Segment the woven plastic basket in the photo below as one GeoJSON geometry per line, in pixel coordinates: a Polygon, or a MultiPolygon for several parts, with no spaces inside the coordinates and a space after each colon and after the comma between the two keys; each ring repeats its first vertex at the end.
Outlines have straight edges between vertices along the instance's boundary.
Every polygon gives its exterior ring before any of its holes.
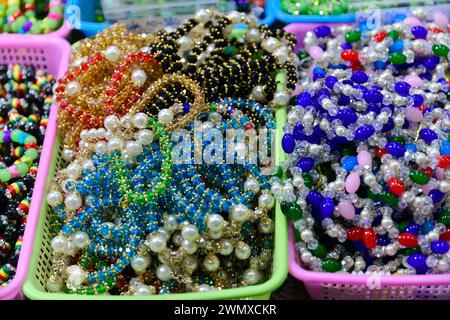
{"type": "MultiPolygon", "coordinates": [[[[236,299],[269,299],[271,295],[286,279],[288,271],[287,260],[287,222],[277,202],[275,212],[275,233],[272,272],[271,278],[261,284],[241,288],[227,289],[219,291],[196,293],[186,293],[144,296],[124,296],[104,295],[98,296],[72,295],[61,293],[51,293],[46,291],[46,282],[50,272],[52,252],[50,243],[51,239],[49,228],[50,224],[49,218],[50,214],[49,207],[44,199],[41,208],[41,212],[30,267],[30,272],[23,289],[26,296],[31,299],[62,300],[166,300],[170,299],[191,300],[236,299]]],[[[63,167],[63,162],[61,157],[62,149],[61,138],[59,133],[53,149],[47,181],[51,180],[55,173],[55,170],[63,167]]],[[[277,111],[276,116],[277,128],[275,137],[277,146],[281,146],[282,128],[285,124],[286,112],[283,107],[277,111]]],[[[285,155],[276,148],[276,163],[280,163],[285,155]]],[[[281,74],[278,78],[281,86],[285,78],[281,74]]],[[[48,189],[48,185],[42,191],[45,199],[48,189]]]]}
{"type": "MultiPolygon", "coordinates": [[[[55,37],[44,38],[40,36],[18,35],[0,35],[0,63],[12,63],[31,64],[52,74],[59,78],[66,72],[67,67],[70,54],[70,46],[65,40],[55,37]]],[[[16,274],[8,286],[0,288],[0,299],[14,299],[21,298],[21,287],[27,276],[36,227],[38,222],[42,197],[44,190],[51,157],[52,149],[56,133],[56,106],[52,104],[45,137],[40,158],[37,175],[23,238],[23,244],[20,253],[16,274]]]]}

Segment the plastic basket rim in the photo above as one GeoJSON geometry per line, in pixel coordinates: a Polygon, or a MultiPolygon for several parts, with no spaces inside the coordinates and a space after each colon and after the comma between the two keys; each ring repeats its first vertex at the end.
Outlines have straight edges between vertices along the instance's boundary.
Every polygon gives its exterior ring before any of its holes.
{"type": "Polygon", "coordinates": [[[354,22],[357,16],[353,13],[349,13],[334,15],[295,15],[289,14],[283,11],[280,6],[281,0],[265,0],[270,4],[269,8],[273,11],[275,18],[285,23],[296,23],[294,22],[303,23],[335,23],[354,22]]]}
{"type": "MultiPolygon", "coordinates": [[[[287,277],[288,273],[288,246],[287,221],[281,210],[280,204],[277,201],[275,209],[275,224],[274,251],[272,257],[272,274],[268,280],[260,284],[244,287],[220,290],[220,291],[188,293],[183,293],[143,296],[130,296],[98,295],[87,296],[85,295],[73,295],[62,293],[52,293],[40,290],[32,282],[31,277],[35,278],[36,273],[36,269],[30,271],[29,275],[25,282],[23,289],[24,294],[29,298],[35,300],[179,300],[183,299],[190,300],[238,299],[256,297],[258,298],[271,293],[281,286],[287,277]]],[[[30,268],[37,264],[42,242],[42,226],[45,215],[41,213],[36,231],[37,233],[31,258],[30,268]]],[[[276,134],[276,145],[281,145],[282,129],[286,120],[286,108],[281,108],[276,111],[275,117],[277,125],[276,134]]],[[[276,154],[276,162],[278,165],[284,157],[282,150],[278,148],[276,154]]],[[[45,194],[50,177],[47,174],[46,187],[43,193],[45,194]]],[[[278,76],[279,85],[282,85],[282,76],[278,76]]],[[[52,156],[52,161],[54,161],[53,157],[57,157],[55,152],[52,156]]],[[[41,211],[45,210],[42,206],[41,211]]]]}
{"type": "Polygon", "coordinates": [[[5,36],[6,35],[27,35],[41,37],[61,37],[63,38],[68,35],[71,30],[72,29],[70,24],[64,19],[63,24],[58,29],[48,33],[40,34],[26,34],[10,33],[4,32],[0,33],[1,37],[5,36]]]}
{"type": "MultiPolygon", "coordinates": [[[[42,198],[39,198],[39,191],[34,189],[32,195],[30,206],[27,218],[27,223],[23,235],[23,240],[16,269],[16,273],[9,284],[4,287],[0,287],[0,298],[14,298],[21,292],[22,286],[27,277],[37,223],[39,215],[42,198]]],[[[37,43],[45,44],[50,47],[59,48],[61,54],[61,58],[58,66],[58,70],[54,76],[59,79],[64,74],[70,55],[70,45],[64,40],[57,37],[51,37],[45,38],[39,35],[29,35],[5,34],[0,37],[0,47],[7,47],[9,43],[14,42],[14,46],[19,46],[25,48],[30,48],[37,43]]],[[[42,153],[52,142],[52,132],[46,131],[42,148],[42,153]]],[[[35,180],[35,186],[42,180],[46,180],[46,170],[39,170],[35,180]]],[[[50,111],[48,124],[52,121],[56,121],[56,110],[52,104],[50,111]]],[[[47,161],[41,152],[38,168],[46,168],[42,165],[47,161]]]]}

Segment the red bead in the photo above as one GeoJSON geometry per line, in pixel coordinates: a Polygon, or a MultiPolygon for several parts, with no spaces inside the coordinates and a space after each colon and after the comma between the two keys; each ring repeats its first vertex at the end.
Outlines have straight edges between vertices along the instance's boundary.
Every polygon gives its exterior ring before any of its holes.
{"type": "Polygon", "coordinates": [[[384,30],[378,33],[374,36],[374,40],[377,42],[381,42],[382,41],[386,38],[387,34],[384,30]]]}
{"type": "Polygon", "coordinates": [[[441,168],[446,169],[450,167],[450,156],[446,155],[442,155],[438,156],[438,166],[441,168]]]}
{"type": "Polygon", "coordinates": [[[405,190],[404,184],[399,178],[395,178],[395,177],[388,180],[388,185],[390,192],[397,196],[399,196],[403,194],[405,190]]]}
{"type": "Polygon", "coordinates": [[[103,58],[103,54],[101,53],[97,53],[96,55],[96,59],[99,61],[101,61],[103,58]]]}
{"type": "Polygon", "coordinates": [[[423,112],[427,107],[428,106],[422,105],[419,107],[418,108],[419,110],[423,112]]]}
{"type": "Polygon", "coordinates": [[[114,73],[113,73],[112,77],[116,80],[121,80],[122,78],[121,74],[116,72],[114,73]]]}
{"type": "Polygon", "coordinates": [[[351,228],[347,230],[347,239],[351,241],[355,241],[362,240],[362,239],[364,235],[364,229],[360,227],[351,227],[351,228]]]}
{"type": "Polygon", "coordinates": [[[83,71],[87,71],[89,69],[89,65],[87,63],[83,63],[81,66],[81,67],[83,71]]]}
{"type": "Polygon", "coordinates": [[[343,60],[353,62],[359,61],[358,52],[350,49],[349,49],[341,52],[341,56],[343,60]]]}
{"type": "Polygon", "coordinates": [[[387,151],[384,149],[382,149],[376,146],[375,149],[375,154],[380,160],[386,153],[387,155],[387,151]]]}
{"type": "Polygon", "coordinates": [[[440,235],[440,240],[449,241],[450,241],[450,226],[447,226],[446,229],[446,231],[440,235]]]}
{"type": "Polygon", "coordinates": [[[430,178],[432,177],[432,173],[433,173],[432,169],[429,167],[424,167],[426,168],[421,168],[420,171],[422,171],[424,173],[430,178]]]}
{"type": "Polygon", "coordinates": [[[435,27],[436,28],[430,28],[429,31],[433,33],[443,33],[443,30],[439,28],[435,27]]]}
{"type": "Polygon", "coordinates": [[[399,235],[397,241],[402,245],[406,247],[414,247],[418,245],[418,241],[415,235],[408,233],[403,233],[399,235]]]}
{"type": "Polygon", "coordinates": [[[365,230],[364,228],[363,242],[365,246],[369,249],[372,249],[376,247],[377,243],[377,237],[375,231],[371,228],[366,228],[365,230]]]}

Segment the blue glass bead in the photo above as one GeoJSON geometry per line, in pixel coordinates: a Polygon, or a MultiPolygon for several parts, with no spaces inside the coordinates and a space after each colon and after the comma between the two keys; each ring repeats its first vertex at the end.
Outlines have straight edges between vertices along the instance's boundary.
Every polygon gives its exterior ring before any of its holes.
{"type": "Polygon", "coordinates": [[[437,189],[434,189],[429,192],[428,196],[432,199],[433,203],[438,203],[442,201],[446,194],[437,189]]]}
{"type": "Polygon", "coordinates": [[[332,198],[327,197],[325,198],[324,198],[320,206],[320,211],[322,219],[328,218],[332,218],[333,217],[334,209],[334,202],[332,198]]]}
{"type": "Polygon", "coordinates": [[[307,196],[306,199],[312,205],[316,207],[319,207],[323,201],[324,199],[323,195],[319,192],[315,191],[310,191],[307,196]]]}
{"type": "Polygon", "coordinates": [[[402,81],[400,81],[395,84],[394,88],[397,93],[402,96],[405,97],[409,95],[409,91],[411,87],[411,85],[406,82],[402,81]]]}
{"type": "Polygon", "coordinates": [[[299,167],[303,172],[307,172],[314,168],[314,159],[310,157],[302,157],[297,163],[297,167],[299,167]]]}
{"type": "Polygon", "coordinates": [[[442,240],[435,240],[437,241],[433,241],[430,245],[430,249],[431,249],[433,253],[438,254],[444,254],[448,252],[450,247],[448,243],[446,241],[442,240]]]}
{"type": "Polygon", "coordinates": [[[377,239],[377,245],[381,246],[385,246],[389,244],[390,244],[391,241],[390,240],[389,236],[385,235],[386,236],[378,236],[377,239]]]}
{"type": "Polygon", "coordinates": [[[333,89],[334,86],[337,81],[338,83],[338,79],[336,77],[332,76],[328,76],[327,78],[326,76],[325,84],[328,88],[333,89]]]}
{"type": "Polygon", "coordinates": [[[419,234],[420,228],[420,227],[416,222],[412,222],[406,227],[404,231],[405,233],[409,233],[417,236],[419,234]]]}
{"type": "Polygon", "coordinates": [[[377,90],[366,90],[363,95],[363,97],[367,103],[381,103],[383,99],[383,97],[382,93],[377,90]]]}
{"type": "Polygon", "coordinates": [[[350,102],[350,97],[343,94],[341,94],[338,103],[341,106],[345,106],[349,104],[350,102]]]}
{"type": "Polygon", "coordinates": [[[325,69],[324,69],[320,67],[316,66],[313,70],[313,74],[321,74],[325,75],[326,73],[325,69]]]}
{"type": "Polygon", "coordinates": [[[342,42],[341,49],[344,50],[348,50],[352,49],[352,47],[351,43],[345,42],[343,44],[342,42]]]}
{"type": "Polygon", "coordinates": [[[388,142],[385,147],[386,151],[392,155],[397,158],[403,157],[406,151],[405,147],[401,144],[396,142],[388,142]]]}
{"type": "MultiPolygon", "coordinates": [[[[439,57],[435,55],[431,55],[431,56],[425,58],[423,62],[423,65],[428,69],[433,69],[439,64],[440,60],[440,58],[439,57]]],[[[423,77],[424,74],[419,75],[422,77],[423,77]]]]}
{"type": "Polygon", "coordinates": [[[384,124],[381,130],[382,133],[390,131],[394,128],[395,125],[394,122],[392,118],[389,118],[386,124],[384,124]]]}
{"type": "Polygon", "coordinates": [[[415,94],[411,97],[413,97],[414,105],[414,107],[419,107],[423,104],[424,100],[423,96],[418,94],[415,94]]]}
{"type": "Polygon", "coordinates": [[[445,140],[444,140],[441,145],[440,148],[440,154],[443,155],[450,155],[450,142],[445,140]]]}
{"type": "Polygon", "coordinates": [[[395,40],[392,45],[391,44],[388,48],[390,52],[402,52],[403,50],[403,41],[401,40],[395,40]]]}
{"type": "Polygon", "coordinates": [[[282,146],[284,151],[289,154],[293,152],[295,148],[295,140],[293,135],[289,134],[285,134],[282,139],[282,146]]]}
{"type": "Polygon", "coordinates": [[[356,156],[347,156],[342,159],[342,167],[348,172],[352,171],[354,167],[358,164],[358,161],[356,156]]]}
{"type": "Polygon", "coordinates": [[[368,104],[366,109],[366,113],[372,112],[376,114],[379,114],[380,110],[380,108],[379,104],[371,103],[369,104],[368,104]]]}
{"type": "Polygon", "coordinates": [[[407,258],[407,262],[410,266],[414,268],[418,274],[422,274],[426,273],[427,269],[426,261],[426,257],[424,254],[420,253],[413,253],[407,258]]]}
{"type": "Polygon", "coordinates": [[[416,39],[426,39],[428,31],[427,30],[427,29],[422,26],[413,26],[411,29],[412,34],[414,35],[416,39]]]}
{"type": "Polygon", "coordinates": [[[436,133],[433,130],[426,128],[422,129],[421,130],[419,133],[420,138],[424,140],[425,142],[430,143],[434,140],[438,139],[438,137],[436,133]]]}
{"type": "Polygon", "coordinates": [[[428,220],[429,221],[424,222],[424,224],[422,226],[422,232],[424,235],[427,234],[434,229],[435,226],[433,222],[428,220]]]}
{"type": "Polygon", "coordinates": [[[366,73],[362,71],[358,70],[357,70],[352,73],[351,80],[355,82],[356,83],[360,84],[364,83],[368,81],[368,77],[366,73]]]}
{"type": "Polygon", "coordinates": [[[303,126],[299,123],[295,125],[293,131],[294,138],[299,141],[303,140],[305,139],[305,135],[303,133],[303,126]]]}
{"type": "Polygon", "coordinates": [[[322,37],[326,37],[330,35],[331,33],[331,28],[328,26],[323,25],[316,27],[314,30],[315,35],[320,38],[322,37]]]}
{"type": "Polygon", "coordinates": [[[413,143],[407,143],[405,146],[406,150],[413,152],[416,152],[417,150],[417,148],[415,144],[413,143]]]}
{"type": "Polygon", "coordinates": [[[355,139],[358,140],[368,139],[369,138],[374,134],[375,130],[372,125],[366,125],[358,128],[355,132],[355,139]]]}
{"type": "Polygon", "coordinates": [[[356,113],[354,110],[346,108],[344,108],[339,110],[337,115],[335,116],[340,120],[341,120],[344,125],[347,126],[357,121],[358,118],[356,113]]]}
{"type": "Polygon", "coordinates": [[[317,92],[316,97],[318,98],[322,96],[327,96],[325,97],[330,98],[330,93],[328,89],[324,88],[321,89],[317,92]]]}
{"type": "Polygon", "coordinates": [[[183,112],[185,113],[189,113],[190,109],[190,104],[188,103],[183,103],[183,112]]]}
{"type": "Polygon", "coordinates": [[[296,101],[297,105],[302,105],[300,106],[306,107],[310,105],[312,97],[311,96],[308,92],[304,92],[297,96],[297,97],[296,101]]]}
{"type": "Polygon", "coordinates": [[[375,69],[377,70],[381,70],[385,69],[386,65],[386,62],[380,61],[375,61],[374,64],[375,69]]]}

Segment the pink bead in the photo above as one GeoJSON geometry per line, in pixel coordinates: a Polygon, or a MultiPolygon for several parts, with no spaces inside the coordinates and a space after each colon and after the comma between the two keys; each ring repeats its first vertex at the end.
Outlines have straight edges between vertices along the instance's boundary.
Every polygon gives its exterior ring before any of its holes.
{"type": "Polygon", "coordinates": [[[345,188],[348,194],[349,193],[354,193],[359,189],[360,185],[360,177],[358,173],[354,172],[351,172],[347,177],[345,181],[345,188]]]}
{"type": "Polygon", "coordinates": [[[318,60],[323,54],[323,49],[318,46],[314,45],[316,46],[311,46],[308,51],[308,52],[310,55],[314,60],[318,60]]]}
{"type": "Polygon", "coordinates": [[[411,26],[415,26],[422,25],[422,22],[417,18],[413,16],[410,16],[406,18],[402,21],[406,24],[411,26]]]}
{"type": "Polygon", "coordinates": [[[436,11],[438,12],[434,12],[432,15],[434,21],[437,25],[445,30],[446,29],[448,24],[449,24],[449,20],[447,16],[444,13],[440,12],[436,11]]]}
{"type": "Polygon", "coordinates": [[[13,165],[8,168],[8,169],[10,173],[12,178],[16,178],[20,176],[20,172],[16,169],[15,165],[13,165]]]}
{"type": "Polygon", "coordinates": [[[422,191],[425,195],[429,195],[428,194],[432,189],[432,188],[428,183],[427,185],[423,185],[422,187],[422,191]]]}
{"type": "Polygon", "coordinates": [[[297,85],[296,86],[294,90],[291,95],[291,98],[300,94],[302,89],[301,90],[301,86],[297,85]]]}
{"type": "Polygon", "coordinates": [[[444,175],[445,171],[443,168],[437,167],[435,170],[435,176],[438,180],[442,180],[444,179],[444,175]]]}
{"type": "Polygon", "coordinates": [[[422,86],[423,85],[423,81],[422,80],[419,76],[415,75],[407,75],[406,77],[405,75],[404,81],[408,83],[412,86],[418,88],[422,86]]]}
{"type": "Polygon", "coordinates": [[[372,157],[370,153],[364,150],[360,152],[359,152],[357,156],[358,164],[359,166],[363,166],[367,165],[371,167],[372,167],[372,157]]]}
{"type": "Polygon", "coordinates": [[[316,65],[315,61],[309,68],[307,72],[308,75],[311,79],[313,76],[313,71],[316,66],[316,65]]]}
{"type": "Polygon", "coordinates": [[[61,6],[61,5],[60,1],[56,0],[51,0],[49,4],[49,7],[57,7],[61,6]]]}
{"type": "Polygon", "coordinates": [[[423,115],[421,111],[417,108],[410,106],[409,105],[406,109],[406,117],[409,121],[418,123],[422,121],[423,117],[423,115]]]}
{"type": "Polygon", "coordinates": [[[354,218],[355,214],[355,209],[351,202],[347,200],[342,200],[344,201],[340,201],[338,205],[338,213],[344,218],[348,220],[352,220],[354,218]]]}

